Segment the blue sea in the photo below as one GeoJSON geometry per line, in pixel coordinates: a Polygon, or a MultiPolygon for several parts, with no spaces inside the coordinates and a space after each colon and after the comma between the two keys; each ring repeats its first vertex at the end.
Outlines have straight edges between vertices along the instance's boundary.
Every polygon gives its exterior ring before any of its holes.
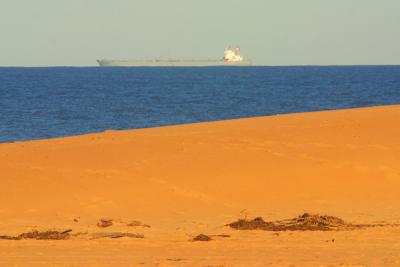
{"type": "Polygon", "coordinates": [[[240,118],[289,113],[395,104],[400,104],[400,66],[347,66],[329,67],[307,66],[305,67],[217,67],[195,68],[107,68],[94,67],[82,68],[77,67],[33,68],[0,68],[0,142],[9,142],[77,135],[103,131],[109,129],[131,129],[240,118]]]}

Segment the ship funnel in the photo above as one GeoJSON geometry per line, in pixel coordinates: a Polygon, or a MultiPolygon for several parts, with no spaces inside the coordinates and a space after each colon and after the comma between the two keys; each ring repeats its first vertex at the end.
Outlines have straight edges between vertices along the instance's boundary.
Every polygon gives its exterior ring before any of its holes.
{"type": "Polygon", "coordinates": [[[235,51],[236,55],[238,55],[239,57],[240,53],[240,47],[236,47],[235,51]]]}

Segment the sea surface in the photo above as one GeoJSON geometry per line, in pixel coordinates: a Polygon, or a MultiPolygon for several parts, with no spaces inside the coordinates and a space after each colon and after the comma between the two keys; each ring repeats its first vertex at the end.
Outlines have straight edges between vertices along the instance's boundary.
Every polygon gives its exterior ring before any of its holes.
{"type": "Polygon", "coordinates": [[[69,136],[102,131],[109,129],[131,129],[210,121],[289,113],[395,104],[400,104],[400,66],[358,66],[326,67],[311,66],[307,67],[217,67],[195,68],[106,68],[95,67],[81,68],[76,67],[34,68],[0,68],[0,142],[8,142],[69,136]]]}

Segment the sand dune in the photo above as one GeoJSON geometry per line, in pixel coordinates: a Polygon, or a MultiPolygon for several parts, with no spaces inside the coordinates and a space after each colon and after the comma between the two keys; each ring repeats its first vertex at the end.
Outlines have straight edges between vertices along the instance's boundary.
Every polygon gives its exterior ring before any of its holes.
{"type": "Polygon", "coordinates": [[[45,264],[97,266],[105,265],[158,266],[291,266],[400,266],[400,227],[396,226],[400,221],[400,106],[379,107],[285,115],[125,131],[108,131],[104,133],[46,140],[0,144],[0,235],[15,236],[33,231],[72,230],[68,240],[0,240],[0,264],[40,265],[45,264]],[[250,219],[261,216],[268,221],[290,219],[306,212],[325,214],[339,217],[351,224],[374,224],[382,226],[365,229],[338,231],[243,231],[225,226],[241,218],[250,219]],[[191,242],[199,233],[213,237],[209,242],[191,242]],[[113,221],[108,227],[98,227],[100,219],[113,221]],[[137,235],[145,238],[129,238],[137,235]]]}

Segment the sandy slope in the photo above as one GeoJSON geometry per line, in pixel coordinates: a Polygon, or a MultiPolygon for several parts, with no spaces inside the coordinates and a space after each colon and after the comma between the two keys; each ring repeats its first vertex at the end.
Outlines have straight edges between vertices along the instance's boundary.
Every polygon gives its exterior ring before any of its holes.
{"type": "Polygon", "coordinates": [[[18,264],[25,265],[41,264],[78,265],[203,266],[315,266],[335,265],[400,266],[400,227],[380,227],[362,230],[338,232],[282,232],[278,234],[261,231],[235,231],[223,226],[239,218],[261,216],[269,220],[291,218],[307,211],[334,215],[355,223],[400,223],[400,105],[370,108],[286,115],[128,131],[108,131],[104,133],[48,140],[0,144],[0,235],[14,235],[32,230],[65,229],[88,233],[115,231],[142,233],[145,239],[102,239],[90,240],[82,235],[65,241],[40,241],[32,240],[12,241],[0,240],[0,265],[18,264]],[[231,238],[221,238],[208,242],[188,242],[190,238],[200,233],[211,234],[229,234],[231,238]],[[99,218],[113,218],[115,225],[102,229],[96,226],[99,218]],[[152,227],[125,226],[132,220],[138,220],[152,227]]]}

